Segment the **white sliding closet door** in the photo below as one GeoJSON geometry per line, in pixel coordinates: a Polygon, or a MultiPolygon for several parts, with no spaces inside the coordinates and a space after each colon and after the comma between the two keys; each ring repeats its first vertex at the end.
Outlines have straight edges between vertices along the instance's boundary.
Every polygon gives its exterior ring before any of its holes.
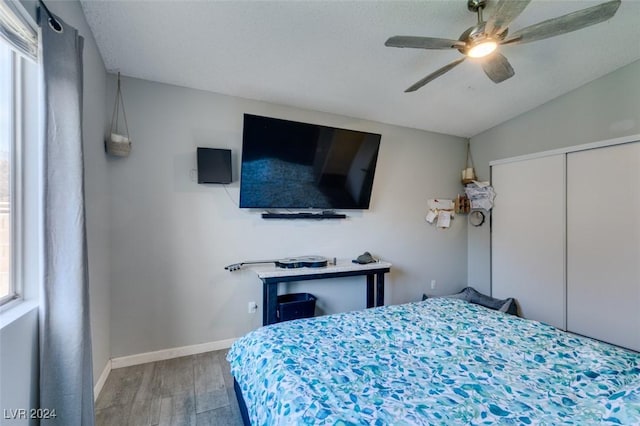
{"type": "Polygon", "coordinates": [[[540,321],[564,329],[565,323],[565,154],[499,164],[492,166],[492,184],[496,193],[495,203],[492,213],[491,267],[492,275],[492,296],[499,298],[514,297],[518,301],[522,315],[526,318],[540,321]]]}
{"type": "Polygon", "coordinates": [[[567,155],[567,242],[568,246],[567,263],[567,288],[568,292],[567,319],[567,330],[636,350],[640,350],[640,142],[571,153],[567,155]]]}

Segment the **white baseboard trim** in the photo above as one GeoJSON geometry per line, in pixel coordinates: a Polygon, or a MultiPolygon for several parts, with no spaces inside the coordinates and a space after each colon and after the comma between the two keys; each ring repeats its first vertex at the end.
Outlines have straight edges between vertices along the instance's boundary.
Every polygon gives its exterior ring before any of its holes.
{"type": "Polygon", "coordinates": [[[223,340],[210,342],[199,344],[168,349],[120,357],[112,358],[110,368],[115,369],[152,362],[186,356],[229,348],[238,338],[232,338],[223,340]]]}
{"type": "Polygon", "coordinates": [[[100,393],[103,388],[108,376],[111,371],[112,367],[112,361],[109,359],[107,362],[103,371],[99,377],[95,385],[94,386],[94,402],[96,401],[100,393]]]}

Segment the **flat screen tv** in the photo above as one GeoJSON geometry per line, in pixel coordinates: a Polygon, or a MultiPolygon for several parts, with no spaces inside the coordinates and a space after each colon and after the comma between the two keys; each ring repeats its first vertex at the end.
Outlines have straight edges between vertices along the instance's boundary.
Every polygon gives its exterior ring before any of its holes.
{"type": "Polygon", "coordinates": [[[240,208],[277,209],[368,209],[371,195],[381,135],[376,134],[246,114],[244,118],[240,194],[240,208]]]}

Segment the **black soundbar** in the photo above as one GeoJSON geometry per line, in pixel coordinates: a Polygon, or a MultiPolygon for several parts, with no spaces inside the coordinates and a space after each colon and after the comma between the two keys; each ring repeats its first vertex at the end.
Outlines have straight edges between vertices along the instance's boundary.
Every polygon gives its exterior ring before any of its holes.
{"type": "Polygon", "coordinates": [[[329,212],[312,213],[308,212],[286,213],[278,213],[266,212],[262,214],[262,218],[265,219],[343,219],[347,217],[345,214],[341,214],[337,213],[329,212]]]}

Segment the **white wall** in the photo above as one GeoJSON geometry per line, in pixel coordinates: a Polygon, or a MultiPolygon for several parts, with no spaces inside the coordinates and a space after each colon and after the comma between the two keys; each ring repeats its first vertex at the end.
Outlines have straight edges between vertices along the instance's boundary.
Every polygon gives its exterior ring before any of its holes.
{"type": "MultiPolygon", "coordinates": [[[[247,314],[247,301],[262,302],[262,286],[256,275],[248,270],[232,273],[223,270],[225,265],[245,260],[312,254],[350,259],[367,250],[395,264],[388,278],[386,303],[419,300],[431,279],[437,279],[439,293],[455,292],[466,284],[466,220],[455,220],[451,230],[438,231],[424,221],[428,197],[455,197],[460,190],[459,175],[465,159],[465,139],[292,108],[123,77],[122,87],[133,145],[130,157],[110,162],[112,243],[112,353],[115,357],[238,337],[261,325],[261,305],[257,314],[247,314]],[[243,112],[379,133],[382,137],[370,211],[345,211],[350,219],[317,221],[262,220],[259,212],[238,209],[239,181],[243,112]],[[196,146],[233,149],[234,182],[226,189],[215,185],[198,185],[194,180],[196,146]]],[[[365,307],[365,281],[362,277],[289,285],[289,290],[309,291],[319,296],[318,306],[327,313],[365,307]]],[[[115,96],[115,77],[110,78],[109,105],[115,96]]]]}
{"type": "MultiPolygon", "coordinates": [[[[106,103],[106,71],[79,3],[75,1],[48,2],[48,7],[68,23],[76,27],[85,39],[83,56],[84,62],[84,97],[83,120],[86,210],[89,263],[94,382],[98,378],[110,358],[110,277],[110,256],[108,212],[109,207],[107,162],[103,149],[104,132],[107,119],[106,103]]],[[[33,310],[13,322],[1,332],[2,357],[0,361],[0,370],[3,374],[2,381],[3,409],[6,395],[11,395],[11,405],[5,408],[28,408],[36,402],[38,377],[37,311],[33,310]]],[[[35,17],[36,5],[35,1],[21,1],[26,10],[35,17]]],[[[30,294],[28,298],[37,300],[37,294],[30,294]]]]}
{"type": "MultiPolygon", "coordinates": [[[[480,179],[489,180],[489,162],[499,159],[637,134],[640,133],[640,61],[636,61],[535,109],[471,138],[471,146],[474,162],[480,179]]],[[[477,287],[490,291],[490,240],[489,225],[477,228],[469,227],[468,244],[468,274],[470,283],[477,283],[477,287]]],[[[536,220],[534,215],[530,220],[536,220]]]]}
{"type": "Polygon", "coordinates": [[[38,351],[38,311],[36,306],[31,305],[31,309],[14,321],[2,326],[0,333],[0,406],[1,411],[0,424],[36,424],[35,420],[30,422],[26,419],[13,420],[10,416],[10,410],[36,408],[38,399],[39,362],[38,351]]]}

